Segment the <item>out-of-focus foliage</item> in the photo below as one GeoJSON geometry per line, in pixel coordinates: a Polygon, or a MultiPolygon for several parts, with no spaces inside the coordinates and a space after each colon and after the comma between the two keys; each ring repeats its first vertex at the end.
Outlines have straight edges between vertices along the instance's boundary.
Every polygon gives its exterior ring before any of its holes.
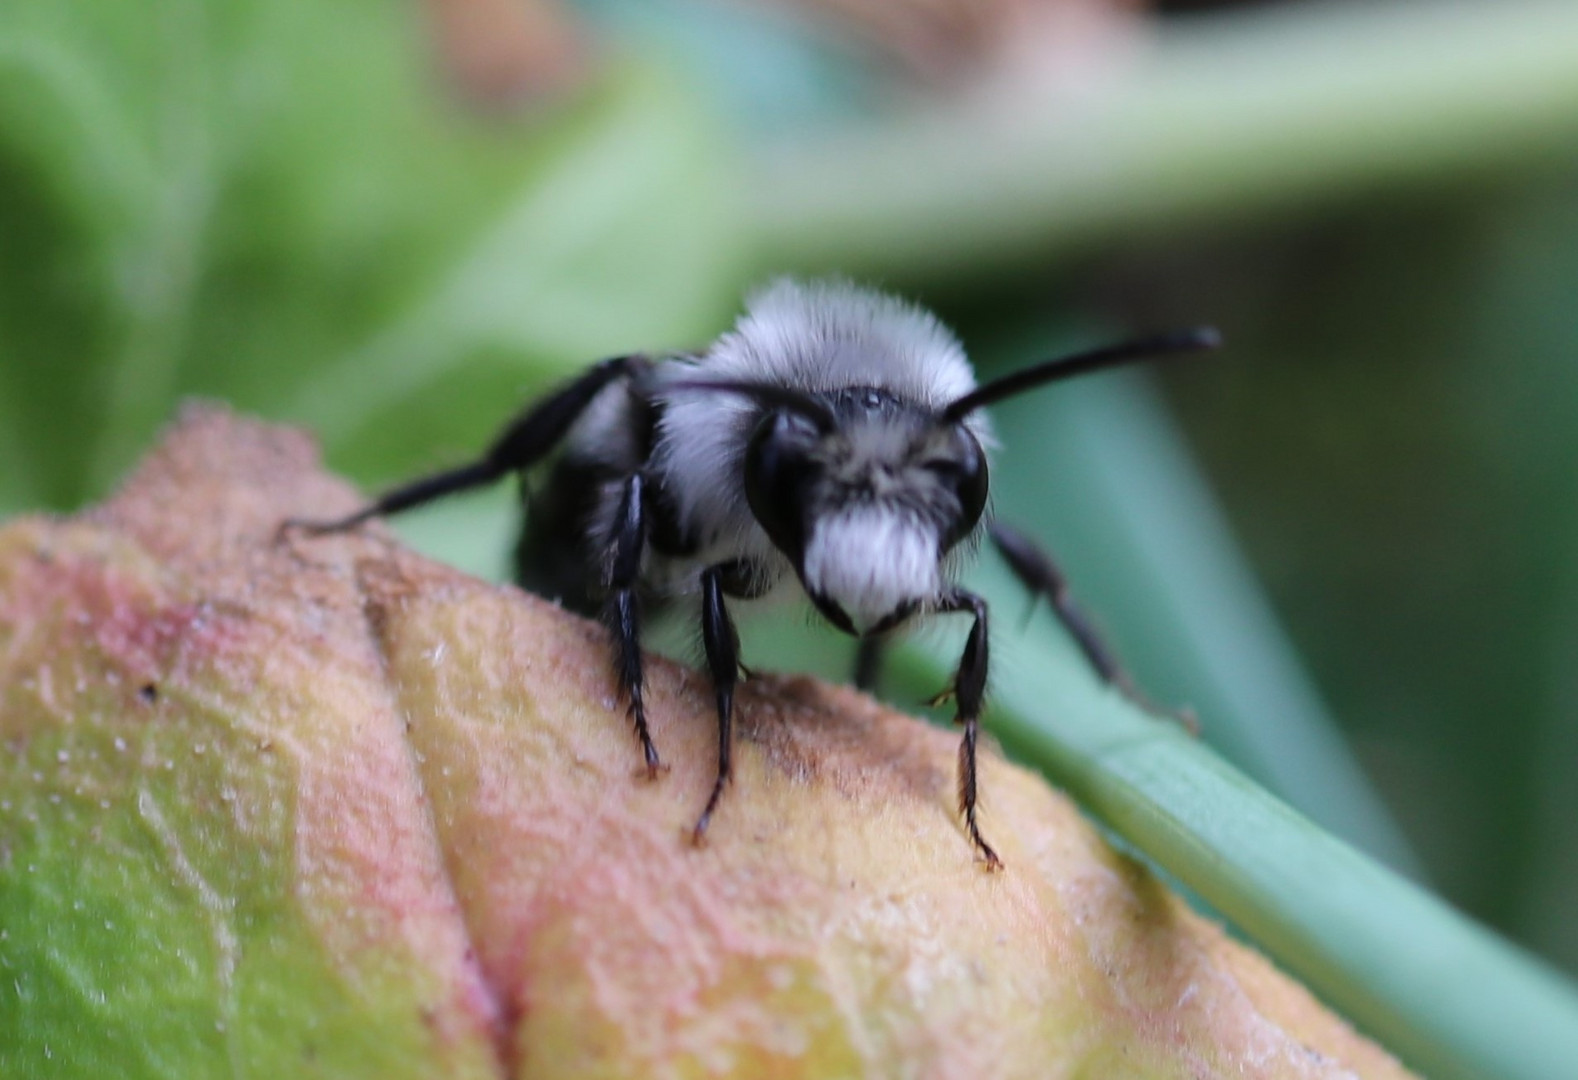
{"type": "Polygon", "coordinates": [[[550,371],[610,351],[690,342],[712,331],[737,294],[739,225],[730,196],[728,157],[695,99],[657,68],[619,67],[564,107],[495,116],[466,106],[441,79],[414,11],[370,0],[174,0],[147,8],[88,2],[14,0],[0,7],[0,413],[0,506],[70,506],[106,490],[185,394],[219,395],[250,409],[313,423],[339,464],[382,477],[430,463],[435,450],[469,448],[550,371]]]}
{"type": "MultiPolygon", "coordinates": [[[[1189,425],[1290,628],[1346,725],[1361,758],[1412,837],[1438,886],[1470,910],[1578,970],[1578,938],[1569,915],[1578,886],[1578,725],[1575,721],[1573,552],[1578,550],[1578,257],[1578,185],[1567,168],[1501,181],[1446,184],[1428,200],[1346,209],[1310,227],[1203,243],[1191,280],[1168,276],[1165,307],[1184,310],[1206,299],[1242,328],[1236,339],[1246,370],[1229,378],[1220,369],[1171,383],[1189,425]]],[[[1151,270],[1142,285],[1124,270],[1122,289],[1158,297],[1151,270]]]]}

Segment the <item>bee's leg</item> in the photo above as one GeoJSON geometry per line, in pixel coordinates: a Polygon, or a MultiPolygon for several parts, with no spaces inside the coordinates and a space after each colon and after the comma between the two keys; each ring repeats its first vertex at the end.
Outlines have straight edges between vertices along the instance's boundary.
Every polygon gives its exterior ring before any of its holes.
{"type": "Polygon", "coordinates": [[[634,472],[625,480],[613,525],[607,560],[607,595],[604,608],[604,620],[614,640],[616,677],[627,700],[637,736],[641,743],[648,777],[656,778],[662,766],[647,725],[643,693],[644,683],[640,637],[640,599],[638,590],[641,562],[647,539],[647,519],[644,476],[634,472]]]}
{"type": "Polygon", "coordinates": [[[978,787],[977,782],[977,745],[980,713],[984,698],[988,668],[988,608],[984,599],[963,589],[955,589],[936,610],[943,612],[971,611],[974,619],[959,665],[954,685],[957,708],[955,722],[963,727],[963,737],[959,751],[958,778],[959,805],[970,838],[989,870],[1001,869],[1001,860],[982,835],[977,822],[978,787]]]}
{"type": "Polygon", "coordinates": [[[858,643],[853,675],[854,685],[859,689],[868,693],[874,693],[881,675],[887,647],[886,640],[874,636],[860,637],[858,643]]]}
{"type": "Polygon", "coordinates": [[[604,360],[557,391],[527,408],[503,429],[481,458],[468,464],[414,480],[384,493],[364,508],[343,518],[327,521],[291,519],[283,523],[280,530],[299,529],[314,535],[348,530],[368,520],[410,509],[452,494],[493,483],[513,471],[524,470],[537,462],[558,444],[596,396],[613,381],[632,374],[649,363],[643,356],[624,356],[604,360]]]}
{"type": "Polygon", "coordinates": [[[1036,543],[1016,530],[994,521],[989,528],[990,537],[1016,577],[1028,591],[1048,599],[1057,618],[1071,636],[1091,666],[1103,680],[1146,711],[1155,715],[1177,719],[1192,730],[1197,726],[1190,715],[1174,713],[1155,704],[1142,694],[1102,637],[1089,617],[1071,594],[1065,577],[1047,553],[1036,543]]]}
{"type": "Polygon", "coordinates": [[[698,844],[702,843],[711,818],[731,777],[732,723],[733,698],[739,666],[739,641],[737,632],[724,600],[724,567],[712,567],[702,573],[701,615],[704,647],[715,690],[719,730],[717,773],[711,793],[693,831],[693,840],[698,844]]]}

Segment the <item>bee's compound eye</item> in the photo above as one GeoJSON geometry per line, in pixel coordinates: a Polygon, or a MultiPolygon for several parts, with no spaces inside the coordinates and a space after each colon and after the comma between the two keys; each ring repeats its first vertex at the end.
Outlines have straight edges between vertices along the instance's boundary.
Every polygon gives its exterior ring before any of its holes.
{"type": "Polygon", "coordinates": [[[809,418],[797,413],[782,411],[772,415],[771,420],[773,436],[776,440],[799,442],[815,438],[819,433],[815,423],[809,418]]]}
{"type": "Polygon", "coordinates": [[[958,501],[960,514],[958,519],[946,533],[944,549],[950,548],[970,533],[982,516],[987,501],[989,486],[988,466],[985,454],[975,436],[961,425],[957,430],[953,453],[926,462],[926,466],[954,491],[958,501]]]}
{"type": "Polygon", "coordinates": [[[764,417],[753,434],[746,451],[744,483],[748,506],[772,542],[798,565],[803,555],[805,543],[805,510],[809,488],[819,469],[807,453],[818,432],[806,418],[780,410],[764,417]]]}

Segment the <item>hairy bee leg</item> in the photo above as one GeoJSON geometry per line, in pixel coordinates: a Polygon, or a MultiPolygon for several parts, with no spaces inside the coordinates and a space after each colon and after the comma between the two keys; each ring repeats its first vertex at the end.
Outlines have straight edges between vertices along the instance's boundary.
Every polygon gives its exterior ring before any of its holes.
{"type": "Polygon", "coordinates": [[[646,544],[647,524],[644,476],[634,472],[624,482],[608,553],[607,580],[608,594],[604,610],[604,620],[614,640],[616,678],[627,701],[637,737],[641,744],[648,776],[656,778],[662,766],[647,725],[643,692],[644,684],[640,638],[640,600],[637,589],[642,555],[646,544]]]}
{"type": "Polygon", "coordinates": [[[1001,869],[1001,859],[982,835],[977,820],[978,791],[977,748],[980,714],[984,699],[988,668],[988,607],[983,598],[958,588],[947,597],[938,610],[947,612],[970,611],[975,617],[959,664],[954,687],[957,709],[955,722],[963,728],[958,767],[958,789],[959,805],[970,839],[989,870],[1001,869]]]}
{"type": "Polygon", "coordinates": [[[371,519],[400,512],[446,496],[489,484],[503,475],[489,463],[483,461],[424,477],[386,492],[368,505],[345,517],[327,521],[289,519],[281,524],[281,534],[294,528],[314,536],[349,530],[371,519]]]}
{"type": "Polygon", "coordinates": [[[649,363],[644,356],[634,355],[605,359],[548,397],[534,404],[506,426],[478,461],[424,477],[387,491],[367,506],[343,518],[327,521],[291,519],[283,523],[280,530],[299,529],[316,535],[347,530],[373,518],[398,513],[450,495],[493,483],[511,472],[523,470],[538,462],[563,439],[594,398],[612,382],[641,370],[649,363]]]}
{"type": "Polygon", "coordinates": [[[718,758],[716,779],[704,809],[693,829],[693,842],[702,843],[711,818],[731,777],[732,725],[733,698],[739,666],[739,641],[737,631],[724,601],[723,570],[713,566],[702,573],[702,627],[704,647],[715,690],[719,730],[718,758]]]}
{"type": "Polygon", "coordinates": [[[1091,666],[1102,679],[1144,710],[1158,716],[1176,719],[1192,729],[1196,727],[1191,717],[1158,706],[1141,693],[1070,591],[1065,577],[1042,546],[1015,530],[996,521],[989,526],[989,535],[1020,583],[1033,594],[1046,597],[1059,621],[1071,636],[1091,666]]]}
{"type": "Polygon", "coordinates": [[[859,639],[855,661],[853,676],[853,683],[859,689],[868,693],[874,693],[881,675],[887,647],[887,642],[877,637],[867,636],[859,639]]]}

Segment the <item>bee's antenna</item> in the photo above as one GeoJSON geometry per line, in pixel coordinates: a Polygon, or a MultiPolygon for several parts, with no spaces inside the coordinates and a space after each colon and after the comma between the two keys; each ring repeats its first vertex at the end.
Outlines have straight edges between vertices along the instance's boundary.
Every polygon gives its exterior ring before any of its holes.
{"type": "Polygon", "coordinates": [[[1107,346],[1052,359],[994,380],[953,401],[944,408],[942,416],[945,421],[956,422],[976,409],[1041,385],[1093,371],[1145,359],[1213,350],[1222,346],[1221,334],[1213,326],[1194,329],[1107,346]]]}
{"type": "Polygon", "coordinates": [[[838,421],[831,408],[823,402],[808,394],[792,388],[764,383],[724,380],[681,380],[661,386],[661,391],[664,395],[677,391],[701,391],[730,393],[748,397],[767,407],[786,410],[800,415],[814,423],[820,432],[828,432],[837,427],[838,421]]]}

